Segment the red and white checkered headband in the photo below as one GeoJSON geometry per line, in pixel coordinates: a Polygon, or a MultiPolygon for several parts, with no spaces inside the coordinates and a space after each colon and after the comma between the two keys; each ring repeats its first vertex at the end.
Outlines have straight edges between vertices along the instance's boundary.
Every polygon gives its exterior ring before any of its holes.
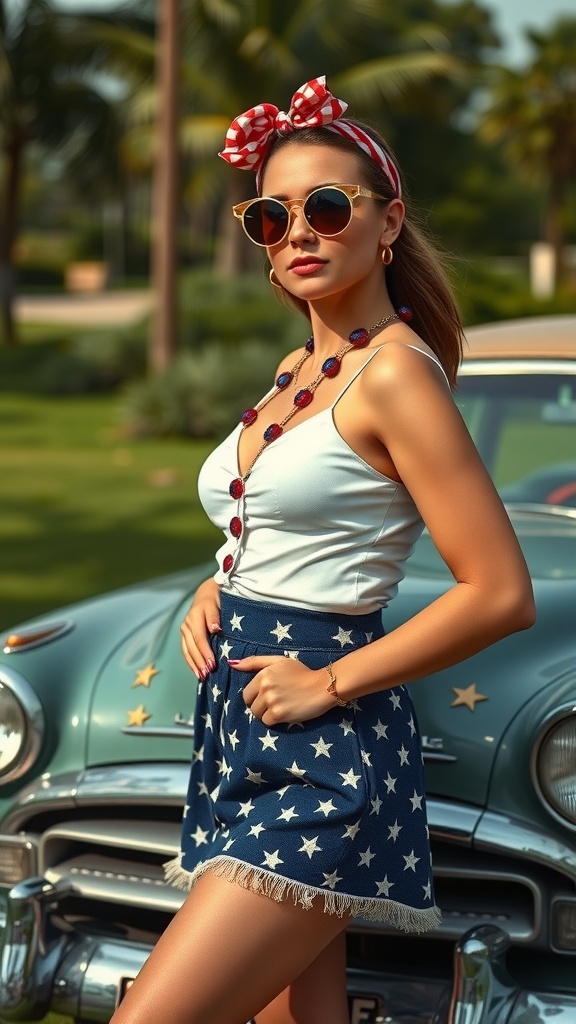
{"type": "Polygon", "coordinates": [[[275,105],[263,103],[251,108],[233,120],[226,134],[224,150],[217,155],[240,169],[256,171],[259,192],[261,169],[271,143],[276,132],[287,133],[304,128],[322,126],[354,142],[373,159],[385,174],[396,196],[401,198],[402,192],[399,172],[386,152],[362,129],[341,117],[347,108],[347,103],[334,97],[326,87],[326,79],[323,75],[302,85],[293,95],[289,112],[280,111],[275,105]]]}

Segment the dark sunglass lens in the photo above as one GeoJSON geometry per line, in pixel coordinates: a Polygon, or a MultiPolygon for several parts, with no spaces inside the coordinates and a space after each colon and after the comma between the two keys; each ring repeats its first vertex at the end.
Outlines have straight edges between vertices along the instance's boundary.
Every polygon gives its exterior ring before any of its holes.
{"type": "Polygon", "coordinates": [[[288,212],[282,204],[274,200],[262,199],[253,203],[244,213],[244,222],[245,228],[250,238],[259,245],[270,246],[277,244],[283,237],[286,232],[288,221],[288,212]]]}
{"type": "Polygon", "coordinates": [[[309,196],[304,206],[304,214],[312,229],[320,234],[329,236],[337,234],[345,229],[350,221],[352,210],[351,201],[345,193],[333,188],[324,188],[316,191],[309,196]]]}

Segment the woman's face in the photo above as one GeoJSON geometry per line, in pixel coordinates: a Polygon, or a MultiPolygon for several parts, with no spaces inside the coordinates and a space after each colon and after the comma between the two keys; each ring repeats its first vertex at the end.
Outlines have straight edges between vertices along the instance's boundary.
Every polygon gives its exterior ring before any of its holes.
{"type": "MultiPolygon", "coordinates": [[[[400,230],[404,205],[397,200],[384,204],[367,197],[359,197],[353,201],[353,213],[350,225],[340,234],[331,238],[318,235],[307,224],[299,206],[292,209],[289,232],[279,244],[267,249],[268,257],[279,280],[286,289],[299,298],[309,301],[321,299],[353,288],[373,276],[383,281],[381,254],[383,246],[393,241],[400,230]]],[[[268,160],[262,183],[262,194],[282,200],[304,200],[314,189],[328,184],[367,185],[362,173],[360,159],[353,153],[343,152],[340,148],[302,143],[279,148],[268,160]]]]}

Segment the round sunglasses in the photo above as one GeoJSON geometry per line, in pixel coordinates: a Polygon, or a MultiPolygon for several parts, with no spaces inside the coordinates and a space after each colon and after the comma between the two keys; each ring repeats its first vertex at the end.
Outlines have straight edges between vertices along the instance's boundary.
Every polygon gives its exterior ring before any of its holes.
{"type": "Polygon", "coordinates": [[[386,201],[385,197],[360,186],[352,185],[323,186],[314,190],[304,199],[284,201],[268,197],[255,198],[232,207],[234,216],[241,221],[243,229],[252,242],[259,246],[266,247],[277,245],[286,237],[290,228],[291,211],[296,205],[300,208],[307,224],[314,233],[324,237],[334,237],[343,232],[351,222],[353,211],[353,201],[359,196],[386,201]]]}

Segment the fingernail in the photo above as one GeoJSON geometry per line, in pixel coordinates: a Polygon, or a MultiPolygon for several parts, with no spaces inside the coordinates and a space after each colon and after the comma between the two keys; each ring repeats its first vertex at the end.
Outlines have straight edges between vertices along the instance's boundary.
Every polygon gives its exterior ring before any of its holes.
{"type": "Polygon", "coordinates": [[[198,674],[199,678],[203,681],[206,681],[207,675],[202,669],[198,669],[198,674]]]}
{"type": "Polygon", "coordinates": [[[238,664],[240,659],[228,659],[228,664],[234,666],[238,664]]]}
{"type": "Polygon", "coordinates": [[[208,664],[210,671],[215,671],[216,669],[216,663],[214,659],[210,659],[207,664],[208,664]]]}
{"type": "Polygon", "coordinates": [[[206,676],[208,676],[212,670],[211,662],[207,662],[204,667],[204,669],[206,676]]]}
{"type": "Polygon", "coordinates": [[[219,623],[211,623],[209,627],[211,631],[220,631],[221,627],[219,623]]]}

